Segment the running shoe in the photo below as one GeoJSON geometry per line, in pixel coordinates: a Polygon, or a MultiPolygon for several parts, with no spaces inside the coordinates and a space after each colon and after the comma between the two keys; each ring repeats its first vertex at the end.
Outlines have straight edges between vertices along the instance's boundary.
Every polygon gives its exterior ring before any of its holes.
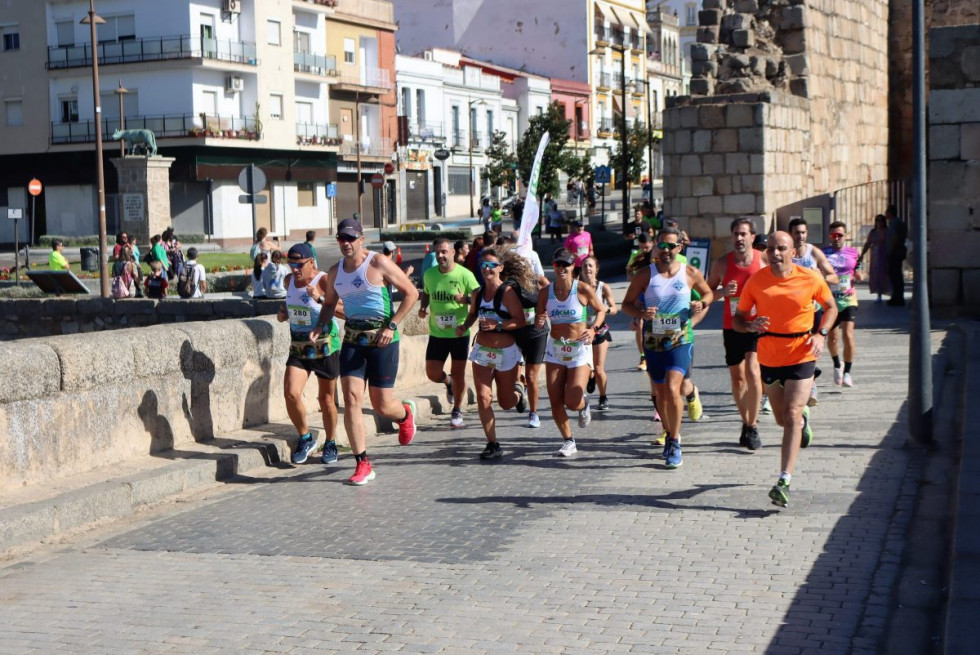
{"type": "Polygon", "coordinates": [[[537,413],[533,411],[529,412],[527,426],[529,428],[540,428],[540,419],[537,413]]]}
{"type": "Polygon", "coordinates": [[[656,422],[662,422],[662,420],[658,410],[655,407],[654,414],[652,420],[656,422]]]}
{"type": "Polygon", "coordinates": [[[757,427],[753,426],[745,426],[745,431],[746,447],[750,450],[754,451],[762,447],[762,442],[757,427]]]}
{"type": "Polygon", "coordinates": [[[769,493],[769,497],[774,505],[781,507],[787,507],[789,499],[789,491],[790,485],[784,479],[780,478],[775,486],[773,486],[769,493]]]}
{"type": "Polygon", "coordinates": [[[514,387],[519,396],[515,407],[517,412],[522,414],[527,410],[526,389],[522,383],[517,382],[514,387]]]}
{"type": "Polygon", "coordinates": [[[683,463],[680,443],[678,438],[671,438],[667,440],[665,457],[666,461],[666,468],[671,469],[678,469],[683,463]]]}
{"type": "Polygon", "coordinates": [[[584,428],[590,424],[591,420],[591,411],[588,396],[584,397],[585,406],[582,409],[578,411],[578,423],[579,427],[584,428]]]}
{"type": "Polygon", "coordinates": [[[310,452],[314,450],[316,445],[316,440],[311,431],[306,434],[299,437],[295,450],[291,458],[292,464],[301,464],[305,463],[310,452]]]}
{"type": "Polygon", "coordinates": [[[452,381],[452,375],[447,375],[444,381],[447,404],[450,406],[454,406],[454,397],[452,381]]]}
{"type": "MultiPolygon", "coordinates": [[[[653,446],[663,446],[666,444],[667,434],[666,429],[659,434],[659,435],[653,442],[653,446]]],[[[666,456],[666,449],[664,452],[664,456],[666,456]]]]}
{"type": "Polygon", "coordinates": [[[854,386],[852,378],[850,373],[844,373],[842,383],[844,387],[850,388],[854,386]]]}
{"type": "Polygon", "coordinates": [[[687,402],[688,417],[692,422],[696,422],[700,421],[703,415],[703,408],[700,400],[698,387],[694,386],[694,397],[687,402]]]}
{"type": "Polygon", "coordinates": [[[807,407],[815,407],[818,403],[818,393],[816,380],[815,378],[811,387],[810,396],[807,402],[807,407]]]}
{"type": "Polygon", "coordinates": [[[484,460],[498,458],[502,456],[502,450],[498,442],[492,441],[493,442],[488,442],[484,450],[479,455],[480,459],[484,460]]]}
{"type": "Polygon", "coordinates": [[[587,393],[591,394],[595,392],[596,388],[596,379],[593,373],[588,380],[586,389],[587,393]]]}
{"type": "Polygon", "coordinates": [[[641,356],[638,364],[636,368],[639,371],[645,371],[647,370],[647,366],[645,358],[645,356],[641,356]]]}
{"type": "Polygon", "coordinates": [[[746,434],[748,426],[743,422],[740,435],[739,444],[741,446],[747,447],[748,443],[747,434],[746,434]]]}
{"type": "Polygon", "coordinates": [[[608,401],[607,396],[600,396],[599,403],[597,407],[597,411],[606,411],[609,409],[609,405],[608,401]]]}
{"type": "Polygon", "coordinates": [[[451,429],[460,429],[464,427],[463,417],[461,410],[455,409],[451,412],[450,425],[451,429]]]}
{"type": "Polygon", "coordinates": [[[763,394],[760,411],[765,414],[772,414],[772,408],[769,400],[767,394],[763,394]]]}
{"type": "Polygon", "coordinates": [[[801,448],[807,448],[812,441],[813,435],[813,431],[809,419],[809,407],[805,406],[802,411],[803,423],[801,434],[801,448]]]}
{"type": "Polygon", "coordinates": [[[325,442],[322,453],[321,459],[321,463],[326,464],[338,462],[339,454],[337,445],[335,440],[330,440],[325,442]]]}
{"type": "Polygon", "coordinates": [[[577,453],[577,448],[574,439],[568,439],[564,440],[563,444],[558,452],[559,455],[565,457],[569,457],[577,453]]]}
{"type": "Polygon", "coordinates": [[[416,413],[416,405],[414,401],[403,401],[403,407],[405,408],[407,415],[402,421],[398,422],[399,429],[398,434],[399,443],[404,446],[409,445],[413,439],[416,433],[415,415],[416,413]]]}
{"type": "Polygon", "coordinates": [[[843,379],[843,369],[840,367],[835,367],[833,376],[834,380],[834,384],[841,387],[843,379]]]}
{"type": "Polygon", "coordinates": [[[376,475],[369,460],[361,460],[356,464],[355,472],[347,481],[348,484],[356,486],[362,486],[375,479],[376,475]]]}

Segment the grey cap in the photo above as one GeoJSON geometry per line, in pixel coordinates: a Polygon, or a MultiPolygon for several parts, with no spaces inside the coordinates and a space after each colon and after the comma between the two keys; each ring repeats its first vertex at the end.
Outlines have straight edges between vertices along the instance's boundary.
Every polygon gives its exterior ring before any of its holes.
{"type": "Polygon", "coordinates": [[[386,241],[381,245],[385,253],[389,253],[394,252],[397,248],[394,242],[390,241],[386,241]]]}

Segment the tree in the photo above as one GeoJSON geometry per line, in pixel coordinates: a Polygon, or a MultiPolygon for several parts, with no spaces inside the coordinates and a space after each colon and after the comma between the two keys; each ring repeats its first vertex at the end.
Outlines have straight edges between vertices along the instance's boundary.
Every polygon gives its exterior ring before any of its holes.
{"type": "MultiPolygon", "coordinates": [[[[639,180],[645,169],[645,157],[648,141],[650,135],[648,127],[640,121],[635,121],[632,126],[628,126],[625,153],[628,176],[627,183],[639,180]]],[[[622,139],[618,139],[613,153],[610,159],[610,165],[615,173],[618,181],[621,176],[623,168],[623,144],[622,139]]]]}
{"type": "Polygon", "coordinates": [[[550,105],[546,112],[530,118],[528,128],[522,136],[517,147],[518,172],[525,188],[529,183],[534,159],[541,136],[547,131],[550,136],[550,141],[544,152],[538,184],[538,191],[540,195],[547,193],[555,195],[560,191],[558,174],[562,160],[562,154],[569,137],[569,131],[572,121],[565,119],[560,104],[556,102],[550,105]]]}
{"type": "Polygon", "coordinates": [[[502,131],[495,131],[492,136],[491,143],[486,152],[487,163],[483,170],[482,178],[487,180],[491,189],[503,186],[511,187],[516,181],[516,171],[517,157],[508,146],[506,133],[502,131]]]}

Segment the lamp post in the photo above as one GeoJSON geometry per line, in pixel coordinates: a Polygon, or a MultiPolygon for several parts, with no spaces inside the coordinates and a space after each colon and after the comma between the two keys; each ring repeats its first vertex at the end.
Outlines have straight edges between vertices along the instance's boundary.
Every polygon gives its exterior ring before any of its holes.
{"type": "MultiPolygon", "coordinates": [[[[129,92],[126,88],[123,87],[121,80],[118,80],[118,86],[115,92],[118,96],[119,106],[119,115],[120,131],[125,131],[124,107],[123,96],[129,92]]],[[[121,138],[120,143],[121,150],[120,153],[121,158],[125,156],[125,140],[121,138]]]]}
{"type": "MultiPolygon", "coordinates": [[[[629,173],[628,138],[626,114],[626,56],[628,49],[625,45],[611,44],[607,47],[621,54],[620,61],[621,120],[620,129],[620,140],[622,157],[620,174],[622,178],[622,195],[623,209],[622,226],[625,234],[629,221],[629,196],[628,183],[629,173]]],[[[588,54],[604,55],[604,49],[597,47],[588,54]]]]}
{"type": "Polygon", "coordinates": [[[486,104],[482,99],[468,101],[469,136],[468,158],[469,156],[469,184],[470,206],[470,216],[475,219],[474,190],[473,146],[476,121],[473,112],[473,107],[486,104]]]}
{"type": "Polygon", "coordinates": [[[86,24],[90,25],[92,64],[94,113],[97,169],[99,248],[100,291],[102,297],[106,298],[110,296],[110,286],[108,276],[105,201],[103,155],[102,132],[102,116],[98,67],[97,38],[97,25],[106,21],[95,13],[94,0],[89,0],[90,7],[87,16],[81,20],[81,24],[86,24]]]}

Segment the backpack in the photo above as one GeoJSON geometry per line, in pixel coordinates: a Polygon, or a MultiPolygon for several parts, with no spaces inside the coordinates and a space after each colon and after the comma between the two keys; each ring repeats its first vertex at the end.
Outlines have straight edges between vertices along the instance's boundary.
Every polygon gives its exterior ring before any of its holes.
{"type": "Polygon", "coordinates": [[[512,288],[517,292],[520,303],[523,309],[529,309],[536,308],[538,299],[536,294],[532,296],[529,292],[524,289],[515,279],[511,278],[504,281],[495,294],[493,301],[494,311],[503,318],[503,310],[501,309],[503,294],[508,287],[512,288]]]}
{"type": "Polygon", "coordinates": [[[183,271],[185,262],[182,250],[174,248],[167,253],[170,268],[172,275],[179,276],[183,271]]]}
{"type": "Polygon", "coordinates": [[[177,289],[178,295],[182,298],[192,298],[195,292],[194,275],[195,265],[184,266],[178,278],[177,285],[177,289]]]}
{"type": "Polygon", "coordinates": [[[111,293],[112,297],[118,299],[131,297],[130,290],[132,279],[125,262],[116,262],[113,267],[113,277],[111,285],[111,293]]]}

